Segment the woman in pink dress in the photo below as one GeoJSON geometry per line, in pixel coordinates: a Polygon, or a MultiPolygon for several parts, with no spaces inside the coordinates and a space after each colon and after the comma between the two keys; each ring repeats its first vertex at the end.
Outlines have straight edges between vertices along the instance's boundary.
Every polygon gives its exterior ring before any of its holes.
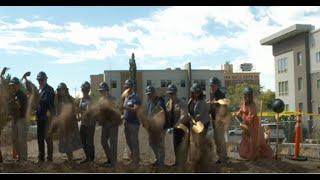
{"type": "Polygon", "coordinates": [[[273,152],[270,146],[266,142],[264,138],[263,127],[260,126],[259,119],[257,115],[256,105],[253,100],[253,91],[251,87],[246,87],[244,91],[244,101],[241,106],[239,112],[237,113],[237,117],[242,120],[241,127],[243,131],[242,139],[240,144],[239,153],[240,157],[250,160],[265,159],[273,159],[273,152]]]}

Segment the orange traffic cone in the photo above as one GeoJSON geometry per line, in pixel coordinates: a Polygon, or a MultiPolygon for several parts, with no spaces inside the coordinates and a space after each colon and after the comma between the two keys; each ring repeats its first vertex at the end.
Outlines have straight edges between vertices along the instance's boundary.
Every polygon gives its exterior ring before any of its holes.
{"type": "Polygon", "coordinates": [[[14,147],[12,150],[12,157],[14,160],[18,159],[16,150],[15,149],[14,147]]]}
{"type": "Polygon", "coordinates": [[[301,141],[302,131],[301,125],[302,119],[301,109],[299,108],[297,117],[296,117],[295,134],[295,142],[294,153],[293,157],[292,155],[287,156],[288,159],[300,161],[306,161],[307,159],[306,157],[300,156],[299,157],[300,149],[300,145],[301,141]]]}
{"type": "Polygon", "coordinates": [[[0,163],[4,162],[3,161],[1,149],[0,151],[0,163]]]}
{"type": "Polygon", "coordinates": [[[299,156],[300,149],[301,135],[301,109],[299,109],[299,113],[298,114],[296,123],[295,128],[295,144],[294,159],[297,159],[299,156]]]}

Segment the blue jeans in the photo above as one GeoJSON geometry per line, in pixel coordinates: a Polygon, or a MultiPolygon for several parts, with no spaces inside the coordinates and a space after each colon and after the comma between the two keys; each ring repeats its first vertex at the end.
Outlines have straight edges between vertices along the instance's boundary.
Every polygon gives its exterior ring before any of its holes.
{"type": "Polygon", "coordinates": [[[125,133],[126,141],[132,154],[133,163],[136,164],[138,164],[140,160],[139,142],[138,136],[139,132],[140,125],[138,125],[126,122],[124,124],[125,129],[125,133]]]}
{"type": "Polygon", "coordinates": [[[85,155],[86,155],[86,159],[89,160],[93,161],[95,158],[95,152],[94,141],[95,127],[95,123],[91,125],[81,125],[80,128],[80,134],[81,140],[85,155]]]}
{"type": "Polygon", "coordinates": [[[117,161],[117,153],[118,135],[118,126],[111,126],[105,123],[102,127],[101,140],[101,144],[108,159],[112,165],[116,165],[117,161]]]}

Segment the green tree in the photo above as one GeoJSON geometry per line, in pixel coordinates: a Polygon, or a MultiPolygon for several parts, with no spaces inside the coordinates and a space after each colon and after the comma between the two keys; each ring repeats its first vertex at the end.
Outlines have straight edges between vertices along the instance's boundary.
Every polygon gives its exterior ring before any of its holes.
{"type": "Polygon", "coordinates": [[[259,99],[263,101],[263,111],[272,111],[272,104],[275,98],[275,92],[274,92],[269,89],[266,91],[262,91],[260,95],[259,99]]]}
{"type": "Polygon", "coordinates": [[[272,104],[275,98],[275,92],[272,91],[268,89],[269,90],[263,91],[262,88],[264,88],[257,85],[253,85],[245,83],[239,83],[241,84],[236,84],[227,88],[227,98],[230,99],[231,102],[230,107],[232,111],[236,111],[238,110],[243,97],[243,92],[244,88],[248,86],[252,88],[253,87],[255,100],[257,104],[257,108],[259,112],[260,110],[260,106],[261,106],[260,102],[262,101],[262,111],[272,111],[272,104]]]}
{"type": "Polygon", "coordinates": [[[252,85],[245,83],[238,83],[240,84],[236,84],[233,86],[229,86],[227,89],[227,93],[226,95],[229,100],[230,98],[230,105],[231,111],[237,111],[239,108],[241,101],[242,103],[243,96],[243,92],[244,88],[248,86],[254,89],[254,95],[256,99],[260,96],[261,91],[261,87],[260,87],[257,85],[252,85]]]}
{"type": "Polygon", "coordinates": [[[96,103],[101,96],[98,90],[94,89],[91,89],[91,93],[90,93],[93,103],[96,103]]]}

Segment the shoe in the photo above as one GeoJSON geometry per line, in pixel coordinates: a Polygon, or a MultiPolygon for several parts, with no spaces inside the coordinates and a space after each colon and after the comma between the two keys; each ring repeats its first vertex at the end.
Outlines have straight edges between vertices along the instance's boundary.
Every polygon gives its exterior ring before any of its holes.
{"type": "Polygon", "coordinates": [[[38,159],[37,164],[39,164],[44,163],[44,159],[38,159]]]}
{"type": "Polygon", "coordinates": [[[80,164],[83,164],[89,162],[91,161],[89,159],[85,159],[81,161],[80,164]]]}
{"type": "Polygon", "coordinates": [[[217,159],[216,164],[227,164],[230,163],[226,160],[218,160],[217,159]]]}
{"type": "Polygon", "coordinates": [[[157,161],[151,164],[152,168],[153,167],[159,168],[164,167],[164,163],[161,163],[157,161]]]}
{"type": "Polygon", "coordinates": [[[221,160],[218,160],[214,163],[219,164],[223,163],[222,162],[221,160]]]}
{"type": "Polygon", "coordinates": [[[53,160],[53,158],[52,157],[48,157],[47,160],[48,162],[52,162],[53,160]]]}
{"type": "Polygon", "coordinates": [[[108,161],[104,163],[103,162],[103,166],[109,168],[115,167],[110,163],[112,162],[108,161]]]}

